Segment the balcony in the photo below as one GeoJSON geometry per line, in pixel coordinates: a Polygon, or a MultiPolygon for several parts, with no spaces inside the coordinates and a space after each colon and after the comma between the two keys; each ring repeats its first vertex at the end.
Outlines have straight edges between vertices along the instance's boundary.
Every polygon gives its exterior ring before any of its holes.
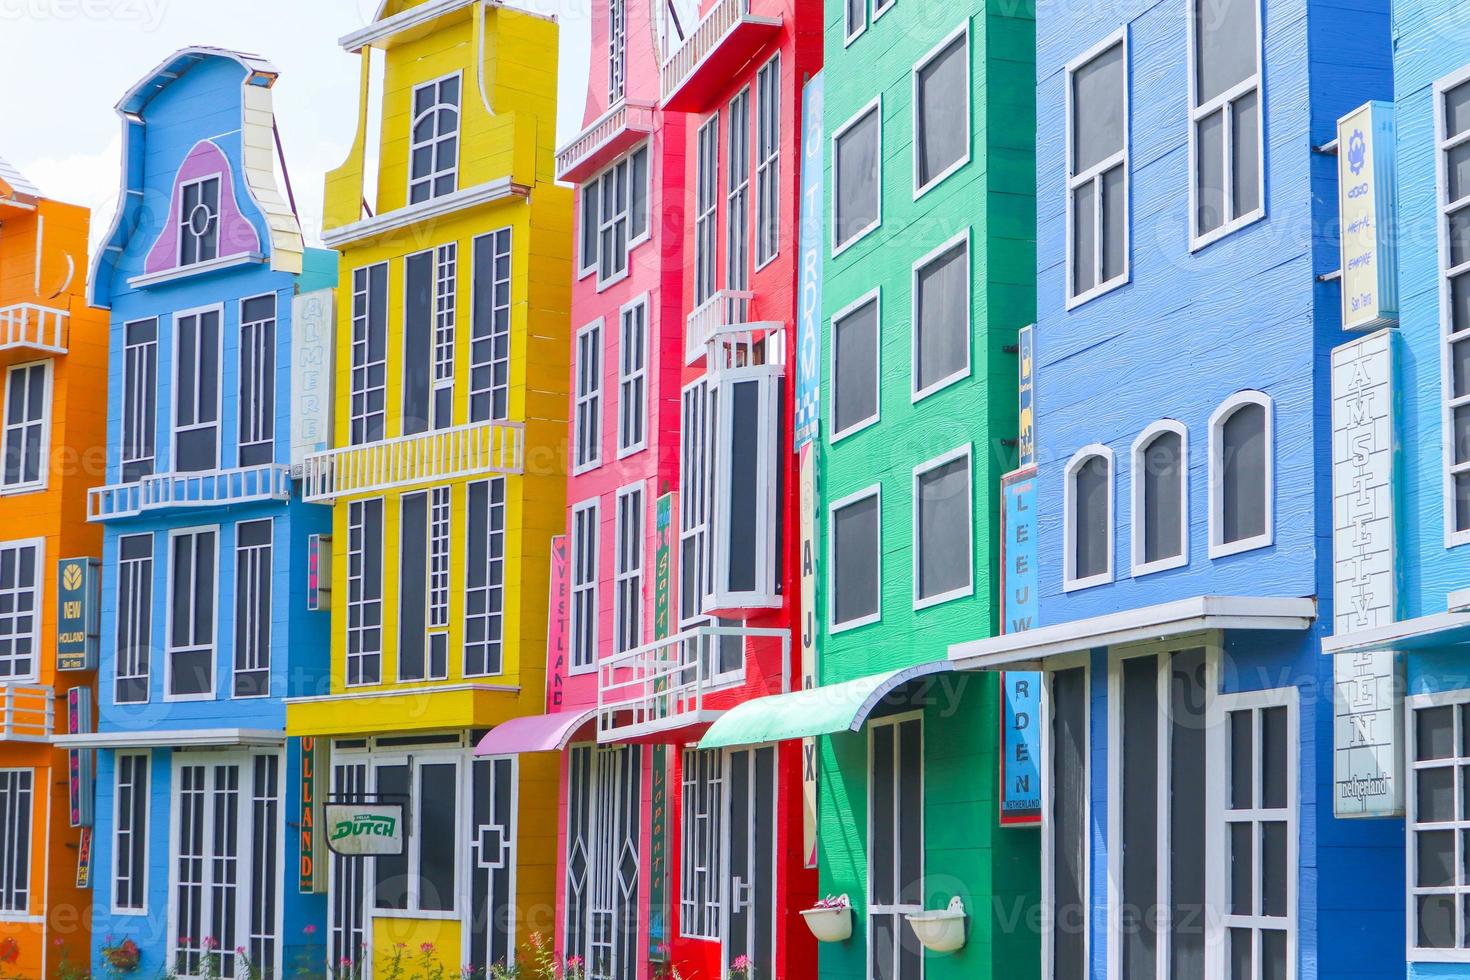
{"type": "Polygon", "coordinates": [[[702,626],[603,660],[599,667],[598,733],[600,741],[647,740],[679,740],[696,734],[750,692],[753,672],[779,683],[758,689],[752,696],[787,692],[790,681],[790,634],[788,630],[702,626]]]}
{"type": "Polygon", "coordinates": [[[733,334],[761,335],[773,333],[782,327],[783,323],[772,321],[756,321],[752,315],[756,302],[755,292],[744,290],[723,289],[718,291],[686,317],[686,365],[695,366],[708,356],[712,345],[733,334]]]}
{"type": "Polygon", "coordinates": [[[640,102],[620,101],[586,128],[575,138],[557,152],[556,175],[558,180],[580,185],[652,134],[654,123],[653,106],[640,102]]]}
{"type": "Polygon", "coordinates": [[[58,354],[67,354],[69,315],[67,311],[26,303],[22,303],[0,308],[0,351],[21,350],[58,354]]]}
{"type": "Polygon", "coordinates": [[[271,465],[238,469],[152,474],[137,481],[94,488],[88,493],[88,521],[105,522],[172,510],[289,500],[291,495],[291,475],[288,465],[271,465]]]}
{"type": "Polygon", "coordinates": [[[331,502],[340,497],[368,494],[425,483],[487,475],[519,475],[524,469],[525,438],[523,423],[491,422],[456,427],[340,448],[305,459],[303,499],[309,502],[331,502]]]}
{"type": "Polygon", "coordinates": [[[781,17],[756,16],[750,12],[751,0],[717,0],[716,4],[698,23],[688,37],[661,66],[661,87],[664,109],[668,111],[701,112],[710,108],[717,93],[743,69],[781,29],[781,17]]]}
{"type": "Polygon", "coordinates": [[[54,730],[55,714],[53,690],[48,686],[22,685],[2,685],[0,689],[0,741],[33,742],[48,742],[54,730]]]}

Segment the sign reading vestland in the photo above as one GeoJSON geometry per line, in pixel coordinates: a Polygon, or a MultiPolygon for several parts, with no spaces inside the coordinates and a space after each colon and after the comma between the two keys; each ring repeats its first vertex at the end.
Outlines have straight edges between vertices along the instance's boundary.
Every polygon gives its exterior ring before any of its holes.
{"type": "Polygon", "coordinates": [[[1393,103],[1369,102],[1338,121],[1338,148],[1339,204],[1343,325],[1346,330],[1373,330],[1398,322],[1397,263],[1393,226],[1395,210],[1395,120],[1393,103]]]}
{"type": "Polygon", "coordinates": [[[1396,817],[1404,815],[1403,754],[1403,673],[1401,656],[1391,651],[1341,653],[1334,656],[1334,814],[1338,817],[1396,817]]]}
{"type": "Polygon", "coordinates": [[[342,856],[390,856],[403,854],[405,838],[403,804],[371,803],[327,803],[322,807],[326,842],[330,850],[342,856]]]}
{"type": "Polygon", "coordinates": [[[56,653],[58,671],[83,671],[96,669],[98,642],[100,631],[100,566],[95,558],[70,558],[59,561],[57,583],[58,611],[56,653]]]}

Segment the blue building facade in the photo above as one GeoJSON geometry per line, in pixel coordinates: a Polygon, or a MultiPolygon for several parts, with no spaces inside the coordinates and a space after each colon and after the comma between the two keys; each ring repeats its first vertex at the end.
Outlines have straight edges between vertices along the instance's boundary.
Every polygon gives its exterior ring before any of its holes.
{"type": "Polygon", "coordinates": [[[329,613],[308,609],[310,537],[330,533],[328,508],[303,503],[292,473],[293,427],[311,407],[293,396],[293,375],[317,353],[330,354],[330,291],[336,280],[336,254],[304,248],[296,217],[281,190],[270,93],[278,71],[255,56],[206,47],[179,51],[139,82],[117,106],[124,125],[122,205],[93,267],[91,301],[111,310],[106,480],[89,499],[89,518],[105,525],[97,733],[77,742],[97,748],[94,933],[99,956],[129,937],[141,947],[143,972],[234,976],[249,964],[269,976],[324,961],[325,881],[313,868],[314,747],[285,739],[285,697],[324,690],[328,671],[329,613]]]}
{"type": "Polygon", "coordinates": [[[1388,1],[1343,6],[1316,0],[1176,0],[1167,4],[1041,7],[1037,12],[1038,309],[1035,330],[1035,489],[1026,521],[1000,530],[1035,537],[1037,564],[1007,571],[1006,594],[1030,588],[1039,596],[1036,628],[952,646],[951,659],[963,669],[1044,668],[1046,729],[1043,744],[1043,976],[1065,980],[1155,977],[1358,978],[1400,976],[1404,932],[1401,830],[1391,821],[1334,820],[1332,663],[1321,643],[1333,631],[1331,353],[1342,342],[1337,230],[1336,121],[1349,110],[1393,92],[1388,1]]]}

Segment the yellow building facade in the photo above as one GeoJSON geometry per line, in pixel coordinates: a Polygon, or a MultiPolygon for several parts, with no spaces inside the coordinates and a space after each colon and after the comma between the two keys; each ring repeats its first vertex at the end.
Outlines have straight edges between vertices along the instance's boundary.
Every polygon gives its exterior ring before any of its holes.
{"type": "Polygon", "coordinates": [[[332,540],[310,543],[320,564],[313,602],[330,605],[332,620],[330,691],[296,691],[288,703],[289,732],[327,746],[325,814],[344,803],[402,814],[402,852],[364,856],[331,853],[327,874],[330,961],[361,964],[363,976],[381,974],[396,955],[419,963],[425,942],[448,971],[510,962],[533,931],[548,932],[553,922],[557,781],[555,757],[473,758],[481,734],[508,719],[544,712],[550,543],[563,524],[572,197],[553,182],[558,28],[554,20],[480,0],[387,0],[371,25],[341,39],[362,61],[357,136],[347,162],[327,176],[323,240],[341,253],[332,357],[331,437],[304,465],[305,496],[333,505],[332,540]]]}

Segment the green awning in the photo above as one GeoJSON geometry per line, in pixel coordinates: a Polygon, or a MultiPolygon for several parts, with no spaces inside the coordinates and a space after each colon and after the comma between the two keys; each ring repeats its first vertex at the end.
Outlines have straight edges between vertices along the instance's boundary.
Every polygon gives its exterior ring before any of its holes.
{"type": "Polygon", "coordinates": [[[726,712],[713,723],[699,743],[700,749],[713,749],[765,743],[860,730],[872,712],[889,694],[910,681],[953,670],[953,664],[945,660],[868,676],[837,684],[756,699],[744,703],[726,712]]]}

